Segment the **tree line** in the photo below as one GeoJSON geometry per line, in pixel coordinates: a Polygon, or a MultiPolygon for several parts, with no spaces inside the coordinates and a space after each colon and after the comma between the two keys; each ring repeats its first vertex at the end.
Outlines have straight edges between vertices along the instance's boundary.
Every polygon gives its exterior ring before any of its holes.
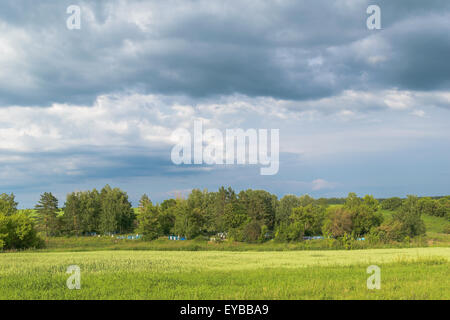
{"type": "Polygon", "coordinates": [[[195,189],[185,198],[168,199],[154,205],[149,196],[144,194],[141,198],[137,210],[133,209],[125,191],[107,185],[98,192],[96,189],[69,193],[62,208],[58,204],[58,200],[52,193],[44,192],[33,210],[17,210],[17,204],[13,194],[0,194],[0,247],[12,248],[36,247],[43,244],[37,233],[47,236],[77,236],[97,234],[123,234],[136,232],[144,235],[145,239],[152,240],[161,236],[176,235],[191,239],[198,237],[208,237],[221,234],[234,241],[253,242],[263,242],[271,239],[282,242],[300,241],[309,236],[318,236],[338,238],[345,237],[359,238],[368,237],[377,241],[402,241],[425,233],[425,225],[421,217],[423,213],[450,219],[450,196],[437,199],[409,196],[405,199],[395,197],[379,201],[369,194],[361,198],[352,192],[345,198],[315,199],[307,195],[300,196],[286,195],[280,199],[267,191],[250,189],[236,192],[231,188],[220,187],[217,192],[195,189]],[[393,210],[392,219],[384,219],[381,210],[393,210]]]}

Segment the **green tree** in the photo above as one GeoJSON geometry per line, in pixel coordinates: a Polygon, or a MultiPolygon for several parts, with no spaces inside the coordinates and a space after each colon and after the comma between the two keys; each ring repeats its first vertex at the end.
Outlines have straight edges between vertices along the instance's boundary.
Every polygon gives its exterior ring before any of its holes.
{"type": "Polygon", "coordinates": [[[50,235],[56,235],[58,231],[57,228],[57,215],[59,211],[58,206],[58,199],[50,192],[46,192],[41,195],[40,199],[36,205],[35,208],[37,212],[38,216],[38,223],[44,231],[47,237],[50,235]]]}
{"type": "Polygon", "coordinates": [[[100,194],[95,188],[91,191],[86,191],[81,194],[81,200],[82,208],[81,217],[82,229],[84,233],[95,233],[99,232],[100,228],[100,219],[102,207],[100,194]]]}
{"type": "Polygon", "coordinates": [[[383,219],[382,213],[378,211],[379,207],[379,203],[374,197],[370,195],[366,195],[363,199],[358,198],[355,193],[349,193],[348,197],[344,206],[345,209],[351,214],[352,224],[352,233],[357,236],[361,236],[369,233],[372,228],[377,227],[382,223],[383,219]]]}
{"type": "Polygon", "coordinates": [[[203,228],[204,220],[204,216],[200,208],[191,208],[187,201],[180,199],[177,203],[175,211],[175,222],[173,231],[176,235],[185,237],[188,239],[192,239],[201,234],[203,228]]]}
{"type": "Polygon", "coordinates": [[[290,222],[294,224],[297,223],[301,225],[304,235],[309,236],[316,236],[322,234],[322,227],[325,216],[325,212],[324,207],[311,204],[305,206],[292,209],[292,213],[290,217],[290,222]]]}
{"type": "Polygon", "coordinates": [[[327,216],[324,223],[323,228],[323,234],[327,233],[335,237],[342,237],[345,233],[350,234],[352,230],[352,216],[351,212],[347,209],[339,207],[332,207],[328,209],[327,216]]]}
{"type": "Polygon", "coordinates": [[[239,206],[237,196],[234,190],[229,186],[226,190],[223,186],[219,188],[218,192],[213,193],[213,205],[213,218],[214,230],[218,232],[223,232],[229,230],[230,226],[229,227],[230,210],[239,210],[239,206]]]}
{"type": "Polygon", "coordinates": [[[352,219],[353,233],[358,236],[362,236],[370,232],[371,229],[379,226],[383,221],[383,217],[382,213],[378,211],[379,207],[379,203],[374,197],[370,195],[366,195],[359,206],[355,207],[351,210],[352,215],[352,219]]]}
{"type": "Polygon", "coordinates": [[[118,188],[113,189],[107,184],[101,191],[100,195],[101,203],[100,231],[106,234],[113,233],[118,233],[122,234],[132,231],[135,218],[135,214],[132,208],[132,206],[128,199],[128,195],[123,191],[118,188]]]}
{"type": "Polygon", "coordinates": [[[352,210],[356,208],[361,205],[362,200],[356,195],[357,194],[352,192],[348,194],[348,195],[345,202],[345,208],[349,210],[352,210]]]}
{"type": "Polygon", "coordinates": [[[139,206],[138,208],[139,212],[145,211],[145,208],[153,205],[150,199],[147,194],[143,194],[139,202],[139,206]]]}
{"type": "Polygon", "coordinates": [[[237,206],[233,206],[233,204],[229,203],[225,206],[225,210],[223,218],[224,222],[224,230],[227,231],[239,228],[245,224],[250,221],[250,219],[244,210],[243,210],[237,206]]]}
{"type": "Polygon", "coordinates": [[[161,209],[163,210],[167,210],[176,206],[177,203],[175,199],[168,199],[164,200],[161,204],[161,209]]]}
{"type": "Polygon", "coordinates": [[[306,194],[299,197],[299,205],[304,207],[310,205],[314,204],[315,202],[314,198],[310,196],[307,194],[306,194]]]}
{"type": "Polygon", "coordinates": [[[399,212],[393,214],[394,221],[399,223],[401,227],[400,229],[406,236],[413,237],[420,235],[425,234],[426,230],[424,221],[421,218],[421,213],[419,204],[419,200],[417,196],[408,195],[407,199],[403,203],[399,211],[399,212]]]}
{"type": "Polygon", "coordinates": [[[140,201],[139,212],[137,216],[137,220],[138,224],[137,232],[144,235],[145,239],[152,240],[158,238],[159,235],[161,235],[161,228],[159,220],[160,210],[158,206],[154,206],[150,200],[147,195],[143,195],[140,201]]]}
{"type": "Polygon", "coordinates": [[[439,205],[437,201],[429,197],[424,197],[426,198],[420,198],[418,202],[418,205],[420,209],[421,213],[434,216],[438,215],[438,211],[439,205]]]}
{"type": "Polygon", "coordinates": [[[76,235],[78,236],[86,233],[99,232],[100,225],[101,205],[100,193],[95,189],[91,191],[74,192],[67,195],[65,205],[63,218],[64,232],[66,233],[76,235]]]}
{"type": "Polygon", "coordinates": [[[276,209],[275,216],[275,221],[277,225],[283,224],[288,222],[291,214],[292,214],[292,209],[301,206],[301,202],[299,198],[297,196],[293,195],[286,195],[280,199],[279,204],[276,209]]]}
{"type": "Polygon", "coordinates": [[[436,201],[436,209],[434,213],[435,216],[442,217],[446,217],[448,221],[449,219],[450,221],[450,197],[445,197],[436,201]]]}
{"type": "Polygon", "coordinates": [[[277,199],[275,195],[273,195],[266,191],[262,190],[254,190],[248,189],[248,190],[240,192],[238,196],[239,205],[243,208],[252,222],[257,222],[260,226],[265,225],[272,231],[274,227],[275,217],[276,201],[277,199]]]}
{"type": "Polygon", "coordinates": [[[15,195],[12,193],[9,195],[5,193],[1,193],[3,194],[0,194],[0,214],[4,214],[4,215],[8,216],[13,214],[16,213],[18,204],[15,200],[15,195]]]}
{"type": "Polygon", "coordinates": [[[252,221],[245,226],[244,231],[244,240],[247,242],[255,242],[259,240],[261,236],[262,227],[261,226],[257,221],[252,221]]]}

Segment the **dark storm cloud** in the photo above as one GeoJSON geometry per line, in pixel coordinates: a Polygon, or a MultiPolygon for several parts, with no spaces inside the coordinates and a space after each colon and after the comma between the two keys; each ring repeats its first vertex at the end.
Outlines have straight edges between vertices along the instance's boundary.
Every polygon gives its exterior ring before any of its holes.
{"type": "MultiPolygon", "coordinates": [[[[168,176],[174,174],[174,167],[170,159],[170,150],[153,150],[150,154],[148,149],[132,147],[110,148],[99,148],[78,147],[70,149],[45,152],[35,152],[31,153],[25,152],[8,151],[2,150],[2,159],[0,159],[0,166],[3,176],[0,182],[0,189],[5,190],[15,190],[26,184],[28,188],[35,186],[42,186],[42,180],[52,184],[70,184],[99,179],[117,179],[135,177],[168,176]],[[15,179],[7,179],[10,174],[15,179]]],[[[197,176],[201,171],[180,167],[175,170],[178,176],[191,175],[194,171],[197,176]]]]}
{"type": "Polygon", "coordinates": [[[48,105],[54,102],[77,103],[91,103],[100,94],[128,91],[168,94],[183,94],[194,98],[237,93],[252,96],[266,96],[295,100],[313,99],[335,95],[346,89],[396,88],[416,90],[435,90],[449,88],[449,64],[445,60],[450,54],[449,1],[377,1],[382,11],[382,31],[370,31],[366,29],[366,8],[372,1],[310,1],[260,2],[168,1],[162,2],[132,1],[12,1],[2,1],[0,8],[0,26],[3,36],[0,40],[10,49],[7,57],[0,60],[3,72],[0,76],[0,105],[48,105]],[[66,29],[66,7],[71,4],[80,4],[82,8],[82,29],[70,31],[66,29]],[[377,38],[368,49],[359,44],[373,37],[377,38]]]}

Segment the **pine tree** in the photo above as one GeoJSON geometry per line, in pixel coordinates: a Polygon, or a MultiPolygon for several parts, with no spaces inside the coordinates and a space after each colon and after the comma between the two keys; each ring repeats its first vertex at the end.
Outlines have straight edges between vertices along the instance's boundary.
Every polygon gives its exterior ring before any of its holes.
{"type": "Polygon", "coordinates": [[[56,230],[57,224],[57,214],[59,210],[58,207],[58,202],[57,198],[50,193],[44,192],[46,193],[42,194],[38,204],[36,204],[35,208],[38,214],[38,223],[45,231],[47,237],[54,234],[56,230]]]}

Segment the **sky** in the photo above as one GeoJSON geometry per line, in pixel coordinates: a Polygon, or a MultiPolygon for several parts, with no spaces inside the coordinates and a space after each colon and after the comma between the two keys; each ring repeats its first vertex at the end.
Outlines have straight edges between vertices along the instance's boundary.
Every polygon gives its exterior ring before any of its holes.
{"type": "Polygon", "coordinates": [[[144,192],[155,202],[189,192],[193,188],[216,190],[223,185],[236,189],[264,189],[280,196],[287,194],[308,194],[315,197],[345,196],[349,191],[378,197],[450,194],[450,1],[446,0],[329,0],[217,1],[213,0],[153,1],[3,0],[0,4],[0,192],[14,193],[21,208],[33,207],[42,192],[53,192],[63,206],[67,192],[99,188],[107,184],[125,189],[135,205],[144,192]],[[172,133],[179,128],[192,129],[195,121],[201,121],[205,129],[279,129],[280,164],[278,174],[260,176],[260,165],[176,165],[171,161],[172,133]],[[379,5],[381,12],[381,30],[369,30],[366,26],[368,5],[379,5]],[[68,29],[69,5],[80,6],[80,29],[68,29]]]}

